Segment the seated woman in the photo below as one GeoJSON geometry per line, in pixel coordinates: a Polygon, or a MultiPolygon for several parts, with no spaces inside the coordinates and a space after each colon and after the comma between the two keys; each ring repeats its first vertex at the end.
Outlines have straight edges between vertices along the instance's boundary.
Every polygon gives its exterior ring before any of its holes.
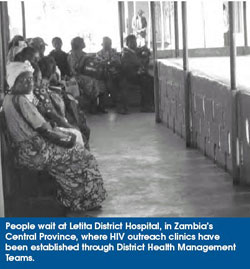
{"type": "Polygon", "coordinates": [[[62,90],[60,83],[58,83],[55,73],[56,68],[56,64],[54,58],[48,56],[41,59],[38,64],[42,74],[42,86],[34,90],[35,95],[39,98],[40,102],[40,112],[45,115],[49,113],[49,119],[52,119],[52,117],[56,120],[56,124],[63,127],[70,128],[73,126],[80,129],[86,147],[89,149],[89,144],[90,130],[87,124],[86,118],[84,114],[79,111],[77,103],[73,96],[71,96],[63,91],[62,90]],[[47,112],[49,108],[50,112],[47,112]],[[54,114],[57,114],[56,118],[54,114]],[[59,117],[60,121],[57,120],[59,117]],[[46,100],[49,98],[49,101],[46,100]]]}
{"type": "Polygon", "coordinates": [[[35,70],[33,74],[34,76],[34,82],[36,87],[40,87],[42,79],[40,70],[38,65],[37,62],[39,52],[34,49],[34,48],[29,47],[25,47],[18,50],[20,51],[15,55],[14,60],[14,62],[22,62],[29,61],[34,69],[35,70]]]}
{"type": "Polygon", "coordinates": [[[54,177],[58,185],[57,198],[66,207],[73,211],[79,211],[92,210],[99,207],[106,197],[106,192],[103,186],[103,180],[98,168],[97,163],[93,155],[78,142],[75,135],[69,132],[65,132],[51,126],[38,111],[36,107],[33,103],[33,90],[34,86],[33,77],[33,69],[29,62],[22,63],[20,62],[12,62],[7,67],[7,80],[11,90],[11,94],[6,95],[4,100],[3,107],[6,119],[8,130],[13,141],[13,145],[15,150],[15,156],[18,165],[39,171],[45,170],[54,177]]]}
{"type": "MultiPolygon", "coordinates": [[[[40,113],[49,121],[53,124],[66,128],[70,128],[72,127],[67,121],[65,117],[65,109],[63,100],[58,96],[56,94],[50,96],[49,91],[48,93],[50,75],[54,72],[53,68],[48,64],[43,64],[45,74],[43,76],[39,66],[36,62],[36,49],[29,47],[25,48],[19,53],[15,57],[15,62],[22,62],[29,61],[34,69],[33,73],[35,81],[34,94],[36,97],[36,104],[40,113]],[[56,101],[57,106],[55,107],[51,100],[51,96],[53,96],[56,101]]],[[[47,61],[45,56],[45,60],[40,60],[46,63],[49,62],[50,59],[47,61]]]]}
{"type": "Polygon", "coordinates": [[[66,128],[71,128],[75,127],[81,131],[83,140],[86,148],[89,149],[89,144],[90,130],[87,125],[85,115],[78,116],[78,106],[75,99],[67,94],[61,91],[61,87],[57,87],[52,90],[50,88],[50,84],[51,78],[54,74],[56,65],[54,59],[50,57],[43,57],[39,62],[39,66],[36,62],[36,55],[37,51],[30,47],[25,47],[21,52],[16,55],[14,60],[20,62],[24,62],[27,60],[29,61],[34,69],[33,77],[35,85],[34,89],[34,93],[36,97],[36,105],[39,111],[51,124],[66,128]]]}
{"type": "Polygon", "coordinates": [[[15,55],[18,53],[18,48],[27,46],[27,45],[23,36],[17,35],[12,38],[13,39],[9,42],[8,46],[8,50],[7,63],[15,61],[14,60],[15,55]]]}
{"type": "Polygon", "coordinates": [[[105,91],[105,86],[103,82],[89,76],[83,75],[82,72],[85,62],[88,56],[83,50],[85,47],[85,43],[82,37],[75,37],[71,42],[72,49],[68,57],[68,61],[70,69],[71,76],[75,77],[79,85],[82,96],[89,99],[90,104],[89,111],[95,113],[97,110],[101,112],[106,112],[104,108],[103,98],[102,98],[105,91]],[[99,98],[99,104],[97,107],[97,98],[99,98]]]}

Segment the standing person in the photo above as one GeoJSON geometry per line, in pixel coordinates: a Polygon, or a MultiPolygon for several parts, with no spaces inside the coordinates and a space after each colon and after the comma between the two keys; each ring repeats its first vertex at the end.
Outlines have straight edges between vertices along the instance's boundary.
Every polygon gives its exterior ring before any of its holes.
{"type": "Polygon", "coordinates": [[[68,62],[67,60],[68,54],[62,50],[62,47],[63,43],[60,37],[54,37],[52,40],[52,44],[54,48],[55,49],[51,51],[49,55],[50,56],[54,58],[57,65],[61,72],[62,77],[69,76],[70,74],[70,72],[68,62]]]}
{"type": "Polygon", "coordinates": [[[15,159],[18,165],[39,171],[46,171],[55,178],[58,186],[57,193],[58,200],[67,208],[73,211],[83,211],[96,209],[100,207],[106,196],[106,192],[103,186],[103,180],[94,157],[84,146],[77,141],[77,137],[73,133],[60,130],[51,126],[38,111],[36,107],[33,103],[33,90],[34,86],[33,77],[33,69],[29,63],[14,62],[7,65],[7,80],[12,93],[5,96],[3,107],[8,129],[14,145],[15,159]]]}
{"type": "Polygon", "coordinates": [[[147,21],[145,16],[143,16],[144,12],[144,11],[140,9],[137,14],[133,19],[132,22],[132,27],[134,35],[137,37],[137,43],[138,47],[141,47],[146,45],[147,24],[147,21]]]}

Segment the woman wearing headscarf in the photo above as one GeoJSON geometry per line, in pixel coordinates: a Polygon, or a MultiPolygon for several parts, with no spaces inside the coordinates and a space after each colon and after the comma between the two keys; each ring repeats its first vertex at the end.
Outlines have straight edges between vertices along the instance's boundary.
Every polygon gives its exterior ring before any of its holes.
{"type": "Polygon", "coordinates": [[[105,86],[103,82],[96,79],[96,78],[88,76],[83,74],[84,64],[85,66],[86,60],[90,57],[83,50],[85,47],[85,43],[83,38],[79,37],[74,37],[71,42],[71,47],[72,49],[68,57],[68,61],[70,69],[71,76],[75,77],[79,85],[82,96],[87,97],[90,101],[90,106],[89,111],[95,113],[97,109],[101,112],[105,112],[105,110],[102,103],[97,106],[97,98],[102,95],[106,91],[105,86]]]}
{"type": "Polygon", "coordinates": [[[36,104],[39,111],[45,118],[46,120],[50,121],[53,125],[57,125],[61,127],[68,128],[72,127],[67,121],[65,117],[65,106],[62,98],[58,95],[49,91],[49,83],[50,77],[55,71],[55,67],[53,59],[47,57],[43,57],[37,64],[36,59],[36,55],[35,55],[37,51],[31,47],[25,48],[16,55],[14,60],[17,62],[22,62],[29,61],[34,69],[33,75],[35,84],[34,87],[34,94],[36,98],[36,104]]]}
{"type": "Polygon", "coordinates": [[[7,64],[14,61],[15,55],[19,53],[23,48],[27,47],[27,45],[23,36],[17,35],[15,36],[14,36],[10,42],[9,41],[8,47],[7,64]]]}
{"type": "MultiPolygon", "coordinates": [[[[90,130],[87,125],[85,117],[79,117],[78,116],[79,120],[72,120],[71,113],[71,104],[74,100],[70,101],[68,96],[64,95],[60,87],[54,87],[53,90],[50,86],[51,79],[55,73],[56,65],[55,60],[51,57],[43,57],[37,64],[35,55],[37,52],[34,48],[26,47],[19,53],[15,57],[15,61],[23,62],[27,60],[31,63],[34,70],[33,76],[35,84],[34,87],[34,94],[37,100],[36,105],[39,111],[47,121],[54,125],[65,128],[75,128],[80,129],[84,143],[85,147],[89,149],[89,142],[90,130]]],[[[76,113],[78,111],[73,111],[76,113]]]]}
{"type": "Polygon", "coordinates": [[[62,131],[52,127],[38,111],[36,107],[33,103],[33,89],[34,85],[33,78],[33,69],[29,62],[22,63],[20,62],[12,62],[7,67],[7,79],[11,92],[4,98],[3,109],[5,114],[8,130],[12,139],[15,152],[15,157],[18,165],[39,171],[44,170],[48,171],[55,179],[58,184],[57,198],[66,207],[74,211],[84,211],[99,208],[106,196],[106,192],[103,186],[103,180],[98,168],[97,163],[93,155],[80,144],[73,133],[62,131]]]}

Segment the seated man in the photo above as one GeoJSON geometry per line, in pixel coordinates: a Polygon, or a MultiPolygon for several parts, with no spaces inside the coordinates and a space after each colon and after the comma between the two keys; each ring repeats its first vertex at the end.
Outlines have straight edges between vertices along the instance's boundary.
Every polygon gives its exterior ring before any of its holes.
{"type": "Polygon", "coordinates": [[[68,55],[66,52],[62,51],[62,46],[63,44],[61,38],[57,37],[54,37],[52,40],[52,44],[54,48],[55,49],[51,51],[49,55],[50,56],[54,58],[57,65],[61,72],[62,77],[69,76],[70,74],[69,66],[68,63],[67,59],[68,55]]]}
{"type": "Polygon", "coordinates": [[[123,49],[121,60],[122,78],[120,82],[119,92],[118,97],[118,113],[124,114],[128,114],[128,102],[127,98],[128,92],[127,93],[130,84],[134,84],[140,86],[141,102],[141,112],[153,112],[154,110],[153,79],[148,73],[147,66],[145,66],[144,61],[141,60],[139,56],[140,56],[137,52],[137,43],[135,35],[129,35],[126,39],[126,45],[127,47],[123,49]]]}
{"type": "Polygon", "coordinates": [[[120,55],[116,50],[112,48],[112,40],[108,37],[104,37],[103,40],[103,44],[102,42],[103,49],[97,53],[96,57],[100,60],[105,67],[104,70],[104,79],[105,87],[107,88],[108,92],[111,96],[112,101],[112,105],[116,105],[116,90],[117,90],[120,77],[121,62],[120,55]]]}

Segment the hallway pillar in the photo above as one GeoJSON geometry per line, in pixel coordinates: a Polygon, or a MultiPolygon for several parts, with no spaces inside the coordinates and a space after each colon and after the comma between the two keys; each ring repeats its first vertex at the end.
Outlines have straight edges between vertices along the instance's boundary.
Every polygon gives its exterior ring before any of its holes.
{"type": "Polygon", "coordinates": [[[230,79],[232,95],[232,131],[231,129],[232,134],[231,139],[232,157],[233,179],[233,183],[237,185],[240,181],[240,160],[239,153],[240,149],[239,149],[238,126],[238,106],[237,101],[238,97],[237,93],[236,70],[236,63],[237,51],[236,42],[235,19],[235,2],[230,1],[229,4],[229,28],[230,50],[230,79]]]}
{"type": "Polygon", "coordinates": [[[176,0],[174,3],[174,22],[175,38],[175,57],[178,58],[179,56],[179,26],[178,22],[179,23],[178,7],[178,3],[176,0]]]}
{"type": "Polygon", "coordinates": [[[190,79],[189,68],[188,47],[188,35],[187,14],[187,4],[186,0],[181,2],[182,8],[182,25],[183,45],[183,68],[184,72],[185,94],[185,116],[186,136],[186,147],[191,147],[191,139],[190,118],[190,79]]]}
{"type": "MultiPolygon", "coordinates": [[[[6,53],[6,45],[5,43],[6,39],[5,32],[6,32],[4,28],[6,25],[5,16],[6,18],[7,3],[0,2],[0,103],[1,105],[4,97],[4,92],[5,82],[4,84],[5,77],[5,73],[6,53]]],[[[5,216],[4,209],[4,200],[3,183],[2,162],[2,153],[1,146],[2,142],[0,136],[0,217],[4,217],[5,216]]]]}
{"type": "Polygon", "coordinates": [[[5,69],[8,51],[9,33],[9,28],[8,9],[8,3],[6,2],[0,2],[0,104],[3,99],[4,95],[4,90],[5,84],[4,82],[6,73],[6,67],[5,69]]]}
{"type": "Polygon", "coordinates": [[[124,38],[123,34],[125,30],[124,21],[125,21],[124,10],[124,2],[120,1],[118,3],[118,8],[119,24],[120,40],[120,45],[122,50],[124,46],[124,38]]]}
{"type": "Polygon", "coordinates": [[[160,115],[160,107],[159,86],[158,72],[157,55],[157,48],[156,37],[155,12],[155,2],[151,1],[153,2],[150,2],[151,20],[152,38],[153,48],[153,52],[154,70],[154,93],[155,111],[155,119],[157,123],[160,123],[161,122],[160,115]]]}
{"type": "Polygon", "coordinates": [[[22,16],[22,25],[23,37],[26,38],[26,18],[25,9],[25,5],[24,1],[21,2],[22,16]]]}
{"type": "Polygon", "coordinates": [[[247,3],[245,0],[243,3],[243,13],[244,29],[244,44],[246,48],[248,45],[248,34],[247,19],[247,3]]]}

